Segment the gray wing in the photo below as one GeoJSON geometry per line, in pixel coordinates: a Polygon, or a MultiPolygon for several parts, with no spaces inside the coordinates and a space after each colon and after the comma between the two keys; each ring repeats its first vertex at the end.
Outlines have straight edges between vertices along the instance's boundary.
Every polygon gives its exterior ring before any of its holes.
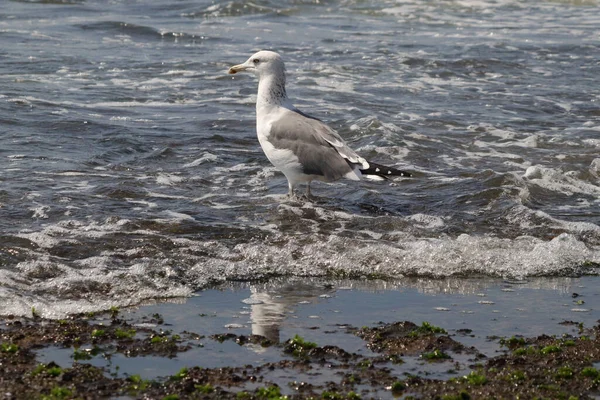
{"type": "Polygon", "coordinates": [[[292,112],[306,118],[306,122],[314,128],[314,132],[336,149],[338,153],[352,164],[358,164],[361,169],[369,169],[369,163],[353,151],[345,142],[338,133],[320,120],[314,117],[304,113],[295,108],[292,112]]]}
{"type": "Polygon", "coordinates": [[[305,174],[322,176],[329,181],[340,179],[353,171],[353,165],[355,164],[362,168],[365,163],[368,169],[368,163],[347,146],[339,134],[322,122],[298,112],[288,111],[280,119],[272,123],[268,138],[275,148],[292,150],[299,160],[305,174]]]}

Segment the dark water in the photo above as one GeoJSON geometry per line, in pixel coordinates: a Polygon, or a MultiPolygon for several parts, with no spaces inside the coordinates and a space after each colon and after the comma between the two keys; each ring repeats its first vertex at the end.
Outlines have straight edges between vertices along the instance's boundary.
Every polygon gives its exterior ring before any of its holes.
{"type": "Polygon", "coordinates": [[[226,280],[255,280],[273,276],[416,277],[485,276],[523,279],[599,272],[600,236],[600,11],[596,1],[320,1],[247,2],[46,0],[1,2],[0,17],[0,314],[26,314],[33,306],[47,316],[135,303],[151,298],[185,296],[209,284],[226,280]],[[256,141],[253,102],[257,84],[253,76],[228,76],[225,71],[261,48],[279,51],[287,62],[289,94],[301,109],[329,122],[365,158],[415,171],[415,178],[381,184],[348,182],[315,185],[314,193],[323,198],[313,203],[288,202],[286,179],[269,164],[256,141]]]}

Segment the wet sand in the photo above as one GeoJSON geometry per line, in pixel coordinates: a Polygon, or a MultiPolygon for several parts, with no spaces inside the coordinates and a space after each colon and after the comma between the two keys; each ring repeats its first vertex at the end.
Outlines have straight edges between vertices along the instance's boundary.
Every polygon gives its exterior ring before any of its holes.
{"type": "Polygon", "coordinates": [[[199,398],[228,399],[321,398],[325,399],[382,398],[464,399],[511,398],[591,399],[600,397],[600,312],[599,276],[573,278],[542,278],[516,282],[483,279],[407,279],[403,281],[278,279],[269,282],[231,283],[201,292],[193,298],[166,301],[125,310],[111,309],[104,313],[75,315],[53,320],[39,318],[37,309],[27,318],[4,316],[0,326],[0,399],[130,398],[169,399],[199,398]]]}

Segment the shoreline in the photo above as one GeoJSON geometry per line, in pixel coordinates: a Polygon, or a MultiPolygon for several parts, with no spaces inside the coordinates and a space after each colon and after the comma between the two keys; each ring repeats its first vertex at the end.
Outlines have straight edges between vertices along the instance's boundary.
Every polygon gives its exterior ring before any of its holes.
{"type": "Polygon", "coordinates": [[[598,319],[600,295],[593,293],[600,277],[541,278],[519,283],[496,280],[463,280],[462,290],[446,290],[461,280],[395,284],[387,282],[304,280],[266,284],[230,283],[200,292],[195,297],[129,309],[77,315],[51,321],[40,317],[3,317],[0,323],[0,392],[5,399],[38,398],[58,399],[79,398],[204,398],[211,399],[340,398],[481,398],[513,398],[517,393],[527,397],[592,399],[600,393],[600,327],[598,319]]]}

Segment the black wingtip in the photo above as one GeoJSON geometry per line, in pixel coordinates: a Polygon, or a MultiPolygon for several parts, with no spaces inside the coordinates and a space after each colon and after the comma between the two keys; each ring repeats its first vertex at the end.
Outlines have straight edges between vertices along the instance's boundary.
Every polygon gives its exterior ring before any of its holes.
{"type": "Polygon", "coordinates": [[[375,175],[383,177],[392,177],[396,176],[405,177],[412,177],[412,173],[394,168],[375,163],[369,161],[369,168],[365,170],[361,170],[362,173],[366,175],[375,175]]]}

